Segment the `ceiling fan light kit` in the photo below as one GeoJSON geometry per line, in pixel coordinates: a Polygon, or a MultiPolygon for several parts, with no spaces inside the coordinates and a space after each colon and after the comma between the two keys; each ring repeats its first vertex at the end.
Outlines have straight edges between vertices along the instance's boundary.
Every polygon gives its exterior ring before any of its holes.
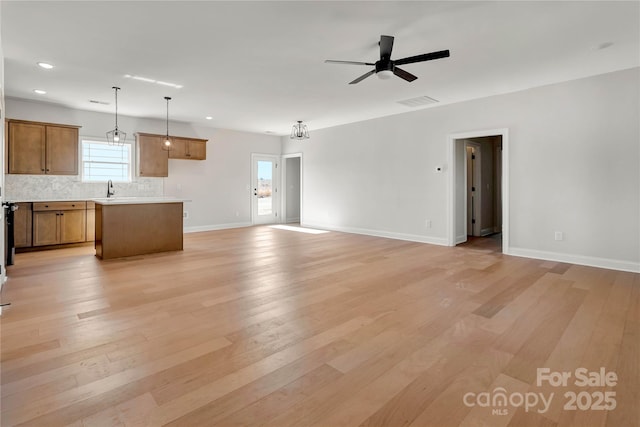
{"type": "Polygon", "coordinates": [[[111,88],[115,90],[115,127],[113,130],[106,132],[107,141],[109,145],[124,145],[126,138],[126,133],[118,129],[118,121],[117,98],[117,91],[121,89],[115,86],[111,88]]]}
{"type": "Polygon", "coordinates": [[[303,124],[300,120],[296,122],[298,123],[293,125],[290,137],[290,139],[294,139],[299,140],[309,139],[310,137],[307,125],[303,124]]]}
{"type": "Polygon", "coordinates": [[[450,57],[449,49],[395,60],[390,59],[393,47],[394,36],[381,35],[379,43],[380,49],[380,59],[374,63],[353,61],[325,60],[325,63],[341,64],[360,65],[374,66],[375,68],[352,81],[348,84],[355,84],[376,73],[380,79],[389,79],[393,75],[401,78],[409,82],[415,81],[418,77],[396,66],[450,57]]]}

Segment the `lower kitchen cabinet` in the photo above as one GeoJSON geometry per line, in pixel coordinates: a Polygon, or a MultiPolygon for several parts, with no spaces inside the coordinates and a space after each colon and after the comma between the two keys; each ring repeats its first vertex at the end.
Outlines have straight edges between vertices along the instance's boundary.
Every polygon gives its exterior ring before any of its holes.
{"type": "Polygon", "coordinates": [[[21,203],[16,203],[17,209],[14,213],[14,239],[15,247],[17,248],[32,247],[32,203],[19,202],[21,203]]]}
{"type": "Polygon", "coordinates": [[[82,201],[75,202],[43,202],[33,203],[33,246],[40,246],[86,242],[86,202],[82,201]]]}

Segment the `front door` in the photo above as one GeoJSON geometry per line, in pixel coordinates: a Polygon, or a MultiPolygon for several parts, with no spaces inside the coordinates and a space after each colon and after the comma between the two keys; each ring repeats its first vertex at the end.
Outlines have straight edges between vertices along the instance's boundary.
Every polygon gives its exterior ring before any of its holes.
{"type": "Polygon", "coordinates": [[[279,222],[279,217],[278,211],[279,205],[279,194],[278,190],[279,180],[278,156],[264,155],[253,154],[252,157],[252,182],[251,186],[252,202],[252,220],[253,224],[269,224],[279,222]]]}

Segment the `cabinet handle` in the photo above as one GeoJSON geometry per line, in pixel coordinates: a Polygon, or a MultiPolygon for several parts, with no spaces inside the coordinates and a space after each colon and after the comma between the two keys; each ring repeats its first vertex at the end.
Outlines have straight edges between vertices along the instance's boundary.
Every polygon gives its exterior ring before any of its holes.
{"type": "Polygon", "coordinates": [[[45,204],[45,208],[48,208],[50,206],[46,205],[45,204]]]}
{"type": "Polygon", "coordinates": [[[44,167],[43,169],[42,167],[41,171],[45,171],[44,167]]]}

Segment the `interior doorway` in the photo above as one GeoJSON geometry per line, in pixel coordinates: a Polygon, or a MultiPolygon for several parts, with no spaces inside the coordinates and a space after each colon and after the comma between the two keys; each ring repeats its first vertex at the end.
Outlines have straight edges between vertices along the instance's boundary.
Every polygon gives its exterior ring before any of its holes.
{"type": "Polygon", "coordinates": [[[282,171],[282,209],[283,214],[282,223],[301,223],[302,219],[302,153],[295,153],[283,155],[282,162],[283,166],[282,171]]]}
{"type": "Polygon", "coordinates": [[[508,253],[509,243],[508,226],[508,135],[507,129],[473,132],[449,136],[451,158],[449,176],[450,181],[449,202],[450,213],[449,224],[449,245],[453,246],[464,243],[508,253]]]}
{"type": "Polygon", "coordinates": [[[272,224],[278,222],[279,218],[279,156],[260,154],[252,154],[251,181],[251,198],[252,222],[254,225],[261,224],[272,224]]]}

